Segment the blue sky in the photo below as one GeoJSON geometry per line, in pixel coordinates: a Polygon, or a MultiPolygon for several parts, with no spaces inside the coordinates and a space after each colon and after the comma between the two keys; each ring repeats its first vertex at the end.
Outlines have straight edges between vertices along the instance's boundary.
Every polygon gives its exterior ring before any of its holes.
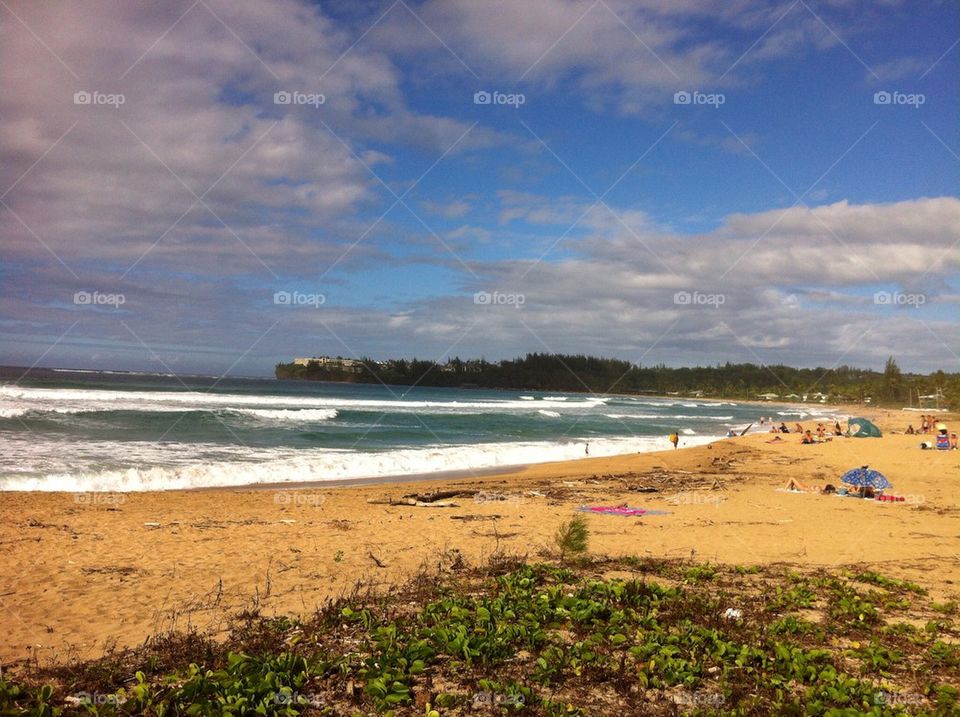
{"type": "Polygon", "coordinates": [[[313,354],[504,358],[531,351],[583,352],[672,365],[743,361],[829,367],[843,363],[879,367],[890,353],[910,370],[960,370],[960,169],[958,8],[951,2],[687,2],[578,0],[327,3],[200,1],[154,5],[81,1],[62,8],[13,1],[0,8],[0,326],[0,361],[9,364],[267,375],[278,360],[313,354]],[[475,103],[477,91],[523,96],[518,106],[475,103]],[[277,92],[324,99],[278,105],[277,92]],[[678,105],[678,91],[699,99],[678,105]]]}

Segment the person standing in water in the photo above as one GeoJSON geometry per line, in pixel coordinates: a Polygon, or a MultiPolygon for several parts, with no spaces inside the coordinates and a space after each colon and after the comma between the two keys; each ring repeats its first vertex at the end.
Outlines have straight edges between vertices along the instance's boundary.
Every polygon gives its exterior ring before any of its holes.
{"type": "Polygon", "coordinates": [[[674,449],[677,449],[678,445],[679,439],[678,433],[675,431],[669,435],[668,439],[673,445],[674,449]]]}

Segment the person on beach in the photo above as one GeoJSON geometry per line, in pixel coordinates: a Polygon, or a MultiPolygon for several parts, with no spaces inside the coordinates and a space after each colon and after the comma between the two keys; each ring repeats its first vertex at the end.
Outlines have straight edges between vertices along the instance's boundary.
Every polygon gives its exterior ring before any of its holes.
{"type": "Polygon", "coordinates": [[[673,445],[674,449],[678,449],[679,436],[677,432],[674,432],[669,435],[668,439],[673,445]]]}
{"type": "Polygon", "coordinates": [[[936,442],[936,448],[939,450],[949,450],[951,447],[950,439],[948,435],[948,430],[944,424],[938,424],[936,427],[937,431],[936,442]]]}
{"type": "Polygon", "coordinates": [[[797,423],[796,422],[794,431],[797,433],[802,434],[804,433],[804,430],[801,424],[797,423]]]}
{"type": "Polygon", "coordinates": [[[807,445],[812,444],[816,442],[809,428],[803,435],[801,442],[801,444],[807,445]]]}
{"type": "Polygon", "coordinates": [[[824,439],[826,435],[826,429],[821,422],[817,427],[817,435],[819,439],[824,439]]]}
{"type": "Polygon", "coordinates": [[[950,434],[950,450],[958,450],[958,433],[954,432],[950,434]]]}
{"type": "Polygon", "coordinates": [[[780,432],[786,434],[790,432],[788,428],[784,422],[781,422],[779,429],[780,432]]]}
{"type": "Polygon", "coordinates": [[[585,455],[588,456],[589,456],[589,443],[586,443],[585,446],[585,455]]]}
{"type": "Polygon", "coordinates": [[[836,492],[836,487],[833,485],[828,483],[822,486],[814,485],[807,487],[795,479],[791,478],[785,487],[785,490],[792,492],[817,492],[823,494],[832,494],[836,492]]]}
{"type": "Polygon", "coordinates": [[[908,427],[905,432],[906,435],[914,435],[917,433],[911,423],[910,425],[909,423],[908,427]]]}
{"type": "Polygon", "coordinates": [[[835,421],[834,431],[834,435],[837,436],[841,436],[843,435],[843,431],[838,421],[835,421]]]}

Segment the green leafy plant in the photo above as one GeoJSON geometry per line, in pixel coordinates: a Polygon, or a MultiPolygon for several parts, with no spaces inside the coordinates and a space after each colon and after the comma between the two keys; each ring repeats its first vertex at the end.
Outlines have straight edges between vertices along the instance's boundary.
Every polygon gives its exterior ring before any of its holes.
{"type": "Polygon", "coordinates": [[[22,682],[0,677],[0,715],[177,715],[419,714],[428,717],[475,712],[558,716],[629,713],[642,689],[648,714],[677,714],[677,695],[702,698],[688,714],[745,716],[753,714],[898,717],[909,714],[954,715],[959,695],[955,686],[960,654],[951,620],[932,622],[930,630],[904,622],[882,623],[889,605],[901,604],[902,591],[911,592],[904,618],[919,622],[929,615],[930,601],[917,591],[824,571],[811,576],[768,565],[759,582],[737,580],[737,570],[678,561],[596,558],[588,565],[529,564],[516,560],[396,587],[388,593],[359,594],[331,603],[313,616],[296,619],[246,614],[223,641],[158,641],[140,649],[50,673],[27,674],[22,682]],[[808,622],[784,607],[821,605],[825,613],[822,623],[808,622]],[[59,695],[82,692],[110,698],[77,706],[59,695]],[[751,606],[745,619],[724,620],[724,608],[732,604],[751,606]],[[681,584],[667,588],[649,578],[661,575],[681,584]],[[867,581],[878,588],[859,594],[853,585],[867,581]],[[924,703],[895,702],[889,695],[924,703]]]}

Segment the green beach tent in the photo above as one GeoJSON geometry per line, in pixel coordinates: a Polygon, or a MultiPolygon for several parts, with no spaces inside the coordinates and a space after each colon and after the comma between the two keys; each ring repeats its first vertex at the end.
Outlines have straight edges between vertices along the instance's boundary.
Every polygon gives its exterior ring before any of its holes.
{"type": "Polygon", "coordinates": [[[882,433],[878,427],[866,418],[849,418],[847,434],[853,437],[881,437],[882,433]]]}

